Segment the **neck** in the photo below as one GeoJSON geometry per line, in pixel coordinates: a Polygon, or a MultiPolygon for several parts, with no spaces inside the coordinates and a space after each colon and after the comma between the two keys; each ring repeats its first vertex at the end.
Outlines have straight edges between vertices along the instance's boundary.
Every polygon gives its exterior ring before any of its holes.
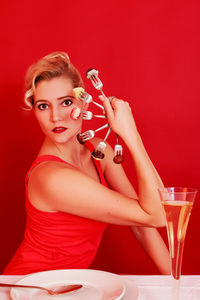
{"type": "Polygon", "coordinates": [[[45,139],[40,150],[39,155],[49,154],[57,156],[62,159],[74,165],[81,167],[83,164],[83,159],[84,155],[88,150],[85,146],[80,144],[77,140],[76,138],[72,139],[65,144],[59,144],[53,143],[50,139],[46,138],[45,139]]]}

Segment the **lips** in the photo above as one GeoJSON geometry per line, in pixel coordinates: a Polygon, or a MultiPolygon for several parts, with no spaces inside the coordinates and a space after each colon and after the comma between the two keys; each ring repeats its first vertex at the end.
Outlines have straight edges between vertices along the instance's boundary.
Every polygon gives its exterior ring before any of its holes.
{"type": "Polygon", "coordinates": [[[62,133],[68,129],[65,127],[55,127],[52,131],[55,133],[59,134],[62,133]]]}

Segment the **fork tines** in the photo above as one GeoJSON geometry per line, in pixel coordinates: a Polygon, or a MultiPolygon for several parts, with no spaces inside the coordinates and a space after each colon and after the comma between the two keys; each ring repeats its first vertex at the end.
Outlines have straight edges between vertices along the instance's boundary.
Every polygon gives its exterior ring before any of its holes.
{"type": "Polygon", "coordinates": [[[98,70],[94,69],[89,69],[86,73],[87,78],[90,79],[93,85],[97,90],[102,89],[103,85],[101,81],[98,76],[99,73],[98,70]]]}
{"type": "Polygon", "coordinates": [[[81,111],[79,117],[80,118],[87,120],[91,120],[93,117],[94,116],[92,112],[90,111],[81,111]]]}
{"type": "Polygon", "coordinates": [[[120,155],[124,154],[123,153],[123,149],[121,145],[117,144],[116,146],[115,144],[115,150],[114,148],[115,156],[120,155]]]}
{"type": "Polygon", "coordinates": [[[92,139],[94,137],[93,132],[94,131],[89,130],[88,131],[84,131],[86,132],[80,134],[81,138],[82,141],[85,142],[88,140],[92,139]]]}
{"type": "Polygon", "coordinates": [[[81,92],[78,98],[86,103],[91,103],[92,101],[92,96],[86,92],[81,92]]]}
{"type": "Polygon", "coordinates": [[[99,71],[95,69],[90,69],[86,71],[86,77],[89,79],[91,79],[91,76],[95,76],[98,77],[99,71]]]}

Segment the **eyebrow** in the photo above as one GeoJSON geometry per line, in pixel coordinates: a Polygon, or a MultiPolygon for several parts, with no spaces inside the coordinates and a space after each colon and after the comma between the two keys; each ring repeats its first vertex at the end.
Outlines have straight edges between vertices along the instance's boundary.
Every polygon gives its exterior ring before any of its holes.
{"type": "Polygon", "coordinates": [[[67,96],[62,96],[58,98],[57,99],[57,100],[61,100],[65,98],[70,98],[74,99],[75,97],[74,96],[66,95],[67,96]]]}
{"type": "MultiPolygon", "coordinates": [[[[66,95],[67,96],[62,96],[58,98],[57,99],[57,100],[61,100],[67,98],[69,98],[74,99],[75,97],[74,96],[66,95]]],[[[42,102],[47,102],[49,101],[44,99],[40,99],[36,101],[35,102],[35,103],[42,102]]]]}

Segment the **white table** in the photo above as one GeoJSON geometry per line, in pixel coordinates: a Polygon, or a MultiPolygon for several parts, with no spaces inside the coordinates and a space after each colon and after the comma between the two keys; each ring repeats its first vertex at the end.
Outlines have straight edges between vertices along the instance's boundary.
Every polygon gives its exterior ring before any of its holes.
{"type": "MultiPolygon", "coordinates": [[[[124,275],[120,276],[126,287],[126,293],[122,299],[123,300],[136,300],[132,292],[134,283],[138,287],[139,293],[138,300],[171,300],[170,296],[170,292],[171,276],[146,276],[124,275]]],[[[181,291],[180,300],[200,300],[200,276],[182,276],[181,281],[181,291]]],[[[25,276],[8,276],[0,275],[0,282],[14,283],[25,276]]],[[[9,294],[10,290],[7,288],[0,288],[0,300],[12,300],[9,294]]]]}

